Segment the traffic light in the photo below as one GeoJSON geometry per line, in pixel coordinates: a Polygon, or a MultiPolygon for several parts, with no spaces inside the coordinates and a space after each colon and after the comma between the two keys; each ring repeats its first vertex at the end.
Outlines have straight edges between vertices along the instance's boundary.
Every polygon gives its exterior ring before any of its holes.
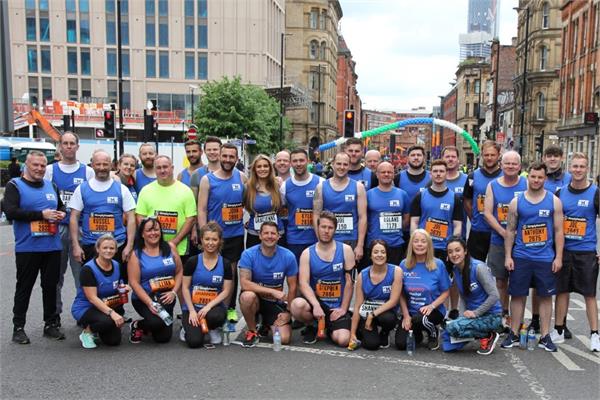
{"type": "Polygon", "coordinates": [[[154,139],[154,116],[151,114],[145,114],[144,117],[144,128],[142,141],[145,142],[152,142],[154,139]]]}
{"type": "Polygon", "coordinates": [[[114,138],[115,136],[115,117],[114,119],[115,114],[113,110],[105,110],[104,113],[104,124],[105,138],[114,138]]]}
{"type": "Polygon", "coordinates": [[[355,110],[345,110],[344,113],[344,125],[343,123],[344,131],[344,137],[348,138],[350,137],[354,137],[355,121],[355,110]]]}
{"type": "Polygon", "coordinates": [[[69,115],[64,115],[62,116],[63,124],[63,132],[71,131],[71,116],[69,115]]]}
{"type": "Polygon", "coordinates": [[[536,137],[535,138],[535,146],[536,152],[540,153],[541,154],[543,153],[544,135],[542,134],[536,137]]]}

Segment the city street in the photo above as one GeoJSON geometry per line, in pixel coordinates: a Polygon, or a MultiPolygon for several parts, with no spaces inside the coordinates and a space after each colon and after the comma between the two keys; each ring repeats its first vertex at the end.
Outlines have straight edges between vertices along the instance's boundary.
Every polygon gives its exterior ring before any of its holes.
{"type": "MultiPolygon", "coordinates": [[[[11,342],[12,297],[14,292],[14,243],[10,226],[0,226],[0,264],[5,276],[0,284],[2,301],[0,338],[1,374],[1,397],[6,399],[25,398],[87,399],[91,398],[390,398],[533,399],[596,399],[599,392],[600,353],[590,353],[587,348],[589,334],[582,297],[572,297],[568,325],[575,337],[559,347],[558,353],[547,353],[540,349],[530,352],[518,349],[504,350],[499,347],[488,357],[476,355],[475,343],[455,355],[419,348],[413,358],[392,348],[373,352],[362,350],[350,352],[327,343],[318,343],[312,346],[302,344],[299,331],[294,332],[293,346],[285,346],[282,352],[276,354],[266,342],[256,348],[246,349],[234,344],[228,347],[218,346],[213,350],[190,350],[175,337],[167,345],[157,345],[146,339],[137,346],[128,342],[129,329],[124,329],[122,346],[115,348],[99,347],[93,350],[83,350],[77,337],[81,333],[69,313],[63,314],[62,321],[67,337],[66,341],[54,342],[42,337],[41,292],[38,284],[33,293],[26,329],[32,341],[31,345],[16,345],[11,342]]],[[[63,297],[69,306],[75,294],[71,275],[68,271],[63,297]]],[[[135,317],[135,312],[128,306],[127,315],[135,317]]],[[[176,321],[175,333],[179,332],[180,321],[176,321]]],[[[242,320],[237,328],[242,333],[244,325],[242,320]]]]}

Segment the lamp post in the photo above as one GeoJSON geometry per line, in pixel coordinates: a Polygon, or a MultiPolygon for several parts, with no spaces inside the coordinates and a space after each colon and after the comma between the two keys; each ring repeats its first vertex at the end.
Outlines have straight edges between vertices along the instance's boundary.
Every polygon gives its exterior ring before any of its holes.
{"type": "Polygon", "coordinates": [[[122,102],[123,94],[122,67],[122,39],[121,16],[121,0],[116,0],[117,26],[117,43],[118,63],[117,67],[118,73],[118,88],[119,124],[118,137],[114,140],[118,140],[119,148],[119,155],[124,153],[123,123],[123,106],[122,102]]]}
{"type": "Polygon", "coordinates": [[[495,72],[494,81],[493,98],[492,121],[492,135],[493,135],[492,139],[496,141],[496,135],[498,130],[497,115],[497,102],[498,94],[499,76],[500,72],[499,69],[500,47],[500,43],[497,38],[493,40],[493,46],[496,46],[495,72]]]}
{"type": "Polygon", "coordinates": [[[514,9],[518,11],[526,11],[525,31],[524,46],[525,46],[524,53],[523,80],[521,90],[520,120],[519,154],[520,154],[522,158],[524,152],[523,149],[525,143],[524,140],[524,125],[525,103],[527,72],[528,48],[529,27],[529,23],[530,11],[529,7],[524,8],[515,7],[514,9]]]}
{"type": "Polygon", "coordinates": [[[189,85],[191,96],[191,112],[190,119],[192,126],[194,123],[194,90],[198,89],[198,86],[196,85],[189,85]]]}

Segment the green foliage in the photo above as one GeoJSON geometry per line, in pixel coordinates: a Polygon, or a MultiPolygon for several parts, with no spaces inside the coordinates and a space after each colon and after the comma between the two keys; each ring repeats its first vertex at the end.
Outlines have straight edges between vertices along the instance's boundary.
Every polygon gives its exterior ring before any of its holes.
{"type": "MultiPolygon", "coordinates": [[[[250,138],[256,140],[256,145],[249,146],[248,150],[253,153],[272,154],[282,147],[284,143],[279,143],[279,103],[265,92],[263,88],[257,86],[241,83],[240,76],[233,79],[225,77],[220,81],[213,81],[202,86],[203,95],[195,112],[195,120],[199,130],[199,139],[203,140],[205,136],[211,135],[223,138],[243,138],[244,134],[248,134],[250,138]]],[[[283,131],[284,135],[290,130],[289,121],[284,117],[283,131]]]]}

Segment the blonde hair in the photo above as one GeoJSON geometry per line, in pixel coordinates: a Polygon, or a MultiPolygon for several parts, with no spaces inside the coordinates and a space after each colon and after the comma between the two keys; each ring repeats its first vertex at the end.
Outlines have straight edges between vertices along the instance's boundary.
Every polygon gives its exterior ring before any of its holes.
{"type": "Polygon", "coordinates": [[[279,186],[275,174],[273,164],[267,156],[259,154],[252,163],[250,167],[250,172],[243,198],[244,206],[248,212],[254,212],[254,206],[257,193],[257,186],[259,178],[256,176],[255,169],[258,162],[263,160],[268,163],[270,171],[266,181],[265,188],[270,195],[273,209],[276,213],[281,208],[282,204],[279,191],[279,186]]]}
{"type": "Polygon", "coordinates": [[[414,239],[418,233],[424,236],[427,242],[427,250],[425,256],[425,266],[428,271],[433,271],[437,269],[437,265],[435,261],[433,244],[431,237],[427,231],[423,229],[417,229],[411,234],[407,249],[407,253],[405,261],[405,265],[407,269],[411,269],[415,267],[417,263],[416,255],[414,254],[413,247],[414,239]]]}

